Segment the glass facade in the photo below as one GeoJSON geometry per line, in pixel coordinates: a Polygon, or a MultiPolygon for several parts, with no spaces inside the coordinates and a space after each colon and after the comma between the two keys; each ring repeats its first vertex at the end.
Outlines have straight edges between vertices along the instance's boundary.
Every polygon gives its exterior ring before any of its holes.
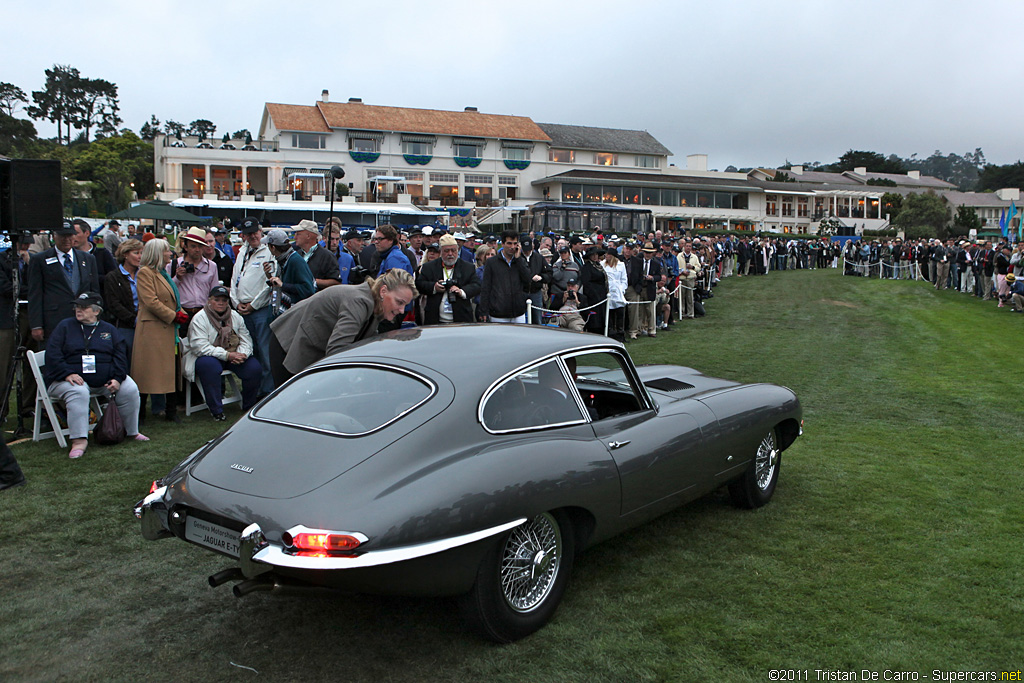
{"type": "MultiPolygon", "coordinates": [[[[571,183],[563,183],[562,188],[562,200],[633,205],[712,208],[745,210],[749,208],[749,194],[744,192],[719,192],[707,190],[681,190],[675,189],[610,185],[594,185],[571,183]]],[[[768,195],[769,199],[775,195],[768,195]]]]}

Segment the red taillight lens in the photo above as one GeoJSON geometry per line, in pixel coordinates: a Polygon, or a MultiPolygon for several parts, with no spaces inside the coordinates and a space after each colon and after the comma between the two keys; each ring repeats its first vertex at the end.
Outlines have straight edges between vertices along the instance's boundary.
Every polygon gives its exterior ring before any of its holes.
{"type": "Polygon", "coordinates": [[[358,547],[361,542],[358,538],[345,534],[315,533],[298,533],[293,535],[285,533],[282,538],[285,544],[295,549],[297,554],[323,556],[349,553],[358,547]]]}

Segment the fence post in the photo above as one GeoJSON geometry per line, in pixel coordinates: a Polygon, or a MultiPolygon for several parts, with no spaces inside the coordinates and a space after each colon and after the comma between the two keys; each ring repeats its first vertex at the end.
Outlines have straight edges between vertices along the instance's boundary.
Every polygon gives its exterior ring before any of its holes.
{"type": "Polygon", "coordinates": [[[531,324],[532,318],[532,300],[527,296],[526,303],[526,324],[531,324]]]}

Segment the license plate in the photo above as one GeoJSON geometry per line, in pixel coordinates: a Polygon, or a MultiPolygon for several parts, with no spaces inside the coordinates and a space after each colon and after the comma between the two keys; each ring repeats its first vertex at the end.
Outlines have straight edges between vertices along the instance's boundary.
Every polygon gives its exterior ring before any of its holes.
{"type": "Polygon", "coordinates": [[[239,554],[240,533],[230,529],[189,515],[186,519],[185,530],[185,539],[211,549],[237,558],[239,554]]]}

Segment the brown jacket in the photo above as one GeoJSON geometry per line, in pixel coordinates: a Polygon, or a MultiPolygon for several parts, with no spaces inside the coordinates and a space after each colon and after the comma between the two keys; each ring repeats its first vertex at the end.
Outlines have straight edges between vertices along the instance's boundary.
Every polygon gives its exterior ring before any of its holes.
{"type": "Polygon", "coordinates": [[[358,340],[375,335],[380,319],[374,316],[375,301],[369,285],[365,283],[360,285],[343,285],[330,287],[319,292],[293,306],[271,324],[271,329],[286,354],[284,365],[289,372],[296,374],[313,363],[344,348],[358,340]]]}
{"type": "Polygon", "coordinates": [[[179,380],[176,359],[176,328],[174,321],[176,314],[176,301],[173,289],[163,276],[152,268],[140,268],[137,274],[138,318],[133,349],[131,375],[142,394],[162,394],[174,391],[179,380]]]}

